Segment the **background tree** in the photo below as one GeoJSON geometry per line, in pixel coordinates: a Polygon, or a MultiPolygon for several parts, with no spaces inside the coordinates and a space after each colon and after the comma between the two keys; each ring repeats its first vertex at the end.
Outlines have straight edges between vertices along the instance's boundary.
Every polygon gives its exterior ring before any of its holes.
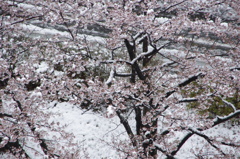
{"type": "Polygon", "coordinates": [[[173,158],[190,138],[195,135],[202,137],[218,152],[217,157],[233,157],[239,150],[239,139],[223,136],[211,137],[207,131],[240,115],[239,98],[240,77],[239,66],[240,61],[239,42],[239,14],[238,1],[193,1],[189,0],[161,1],[134,0],[130,1],[103,1],[93,0],[89,2],[68,0],[70,1],[1,1],[2,5],[0,9],[1,17],[1,75],[0,88],[2,108],[1,113],[1,151],[10,150],[14,147],[19,149],[16,154],[24,153],[30,157],[32,151],[28,151],[21,143],[21,138],[30,134],[35,137],[41,155],[55,156],[54,150],[49,150],[41,137],[34,129],[48,117],[38,110],[52,101],[71,102],[82,107],[97,109],[106,105],[115,111],[126,131],[132,144],[129,148],[128,156],[143,158],[157,158],[158,155],[173,158]],[[43,28],[50,27],[57,29],[59,34],[52,34],[43,36],[33,29],[33,24],[43,28]],[[128,118],[134,114],[135,118],[135,125],[129,125],[128,118]],[[221,145],[232,147],[231,151],[222,150],[221,145]],[[182,138],[175,139],[177,133],[183,134],[182,138]],[[87,34],[96,35],[99,37],[86,36],[87,34]]]}

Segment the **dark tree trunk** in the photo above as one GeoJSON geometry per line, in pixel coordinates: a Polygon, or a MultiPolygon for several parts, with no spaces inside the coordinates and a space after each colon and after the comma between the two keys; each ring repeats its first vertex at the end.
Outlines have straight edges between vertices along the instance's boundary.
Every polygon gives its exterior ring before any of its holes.
{"type": "MultiPolygon", "coordinates": [[[[142,42],[143,42],[142,49],[143,52],[148,52],[148,41],[147,37],[145,37],[142,42]]],[[[143,60],[143,67],[146,67],[147,64],[149,60],[148,61],[148,57],[144,57],[143,60]]]]}
{"type": "MultiPolygon", "coordinates": [[[[135,83],[135,80],[136,72],[140,80],[145,80],[145,77],[142,72],[137,62],[136,62],[132,65],[132,69],[131,82],[134,83],[135,83]]],[[[127,48],[129,54],[130,60],[132,60],[136,57],[136,53],[134,52],[136,52],[135,47],[133,44],[132,46],[126,38],[124,41],[124,42],[127,48]]]]}

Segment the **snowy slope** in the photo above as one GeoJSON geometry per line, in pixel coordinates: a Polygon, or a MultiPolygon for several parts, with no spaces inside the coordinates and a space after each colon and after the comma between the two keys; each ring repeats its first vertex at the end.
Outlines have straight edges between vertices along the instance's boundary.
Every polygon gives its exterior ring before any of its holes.
{"type": "MultiPolygon", "coordinates": [[[[60,123],[60,125],[65,126],[64,131],[74,134],[74,142],[78,143],[78,147],[83,151],[84,151],[82,158],[87,158],[96,159],[105,158],[112,159],[110,158],[118,159],[122,158],[121,153],[116,149],[122,149],[114,143],[119,143],[122,141],[126,143],[129,142],[127,135],[123,127],[120,122],[116,115],[112,118],[107,118],[97,113],[90,111],[85,112],[85,111],[75,106],[68,103],[59,103],[55,106],[48,109],[55,114],[59,114],[51,117],[50,122],[60,123]],[[84,153],[88,155],[84,155],[84,153]]],[[[193,136],[185,143],[181,150],[177,153],[176,158],[179,159],[188,159],[197,158],[196,154],[200,153],[204,156],[209,157],[220,153],[213,148],[202,138],[198,136],[193,136]],[[190,149],[193,147],[197,147],[198,152],[194,152],[190,149]]],[[[231,126],[226,124],[216,127],[212,128],[204,132],[205,134],[210,136],[216,138],[220,136],[224,136],[239,139],[237,132],[239,128],[237,124],[235,126],[231,126]]],[[[228,152],[231,151],[233,155],[240,155],[240,153],[235,151],[226,146],[222,146],[223,150],[228,152]]],[[[176,135],[176,139],[180,139],[187,134],[179,133],[176,135]]],[[[159,159],[164,159],[166,156],[159,154],[159,159]]],[[[133,118],[131,123],[134,124],[133,118]]]]}
{"type": "Polygon", "coordinates": [[[49,110],[58,115],[52,116],[49,121],[50,123],[54,121],[55,123],[59,122],[61,125],[65,126],[64,131],[74,134],[75,138],[74,142],[78,143],[79,148],[86,151],[90,158],[118,158],[120,154],[113,146],[117,146],[112,143],[114,138],[117,138],[118,141],[128,140],[127,136],[122,125],[120,125],[119,119],[116,117],[111,118],[107,118],[99,114],[95,113],[91,111],[87,111],[87,112],[68,103],[59,103],[54,107],[49,110]]]}

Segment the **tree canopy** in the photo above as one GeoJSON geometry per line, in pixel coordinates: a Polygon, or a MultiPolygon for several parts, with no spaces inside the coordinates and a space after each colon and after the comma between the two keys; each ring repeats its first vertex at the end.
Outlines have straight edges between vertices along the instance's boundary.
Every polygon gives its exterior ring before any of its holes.
{"type": "MultiPolygon", "coordinates": [[[[50,148],[36,128],[49,125],[46,120],[50,114],[44,111],[48,104],[53,101],[72,103],[82,109],[90,109],[99,110],[103,107],[109,107],[107,117],[118,116],[129,137],[131,144],[125,152],[127,157],[150,158],[164,157],[173,158],[190,138],[195,135],[204,139],[218,153],[211,155],[217,157],[231,157],[239,155],[240,139],[229,136],[210,136],[207,131],[229,121],[238,120],[240,113],[240,58],[239,35],[240,13],[238,0],[222,1],[173,0],[132,0],[128,1],[98,0],[85,1],[71,0],[60,1],[0,0],[1,4],[0,11],[1,18],[0,31],[1,36],[0,69],[0,152],[10,152],[17,156],[24,154],[26,158],[35,156],[63,157],[63,154],[56,152],[58,148],[50,148]],[[32,150],[24,146],[24,140],[35,143],[41,153],[32,155],[32,150]],[[135,125],[131,125],[127,120],[132,114],[135,118],[135,125]],[[178,133],[183,134],[181,138],[175,139],[178,133]],[[222,144],[231,148],[230,150],[222,148],[222,144]],[[34,141],[24,136],[32,136],[34,141]]],[[[199,152],[198,156],[203,156],[205,152],[199,152]]],[[[65,131],[60,129],[56,131],[65,131]]]]}

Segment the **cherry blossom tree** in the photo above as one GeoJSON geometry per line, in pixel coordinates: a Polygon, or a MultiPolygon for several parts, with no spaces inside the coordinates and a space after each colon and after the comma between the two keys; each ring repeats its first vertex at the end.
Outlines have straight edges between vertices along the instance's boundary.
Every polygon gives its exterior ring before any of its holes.
{"type": "MultiPolygon", "coordinates": [[[[240,79],[239,14],[239,2],[234,0],[228,1],[208,1],[186,0],[164,1],[150,0],[113,1],[109,0],[101,1],[97,0],[85,1],[68,0],[64,1],[1,1],[0,13],[1,17],[1,63],[0,70],[1,118],[0,143],[2,152],[9,151],[16,156],[33,157],[40,156],[61,157],[61,152],[56,152],[57,148],[50,148],[42,136],[45,132],[41,132],[37,129],[43,126],[51,126],[46,121],[48,114],[44,111],[49,103],[53,101],[73,103],[77,106],[89,109],[99,109],[104,106],[108,106],[108,116],[117,115],[125,129],[131,144],[125,152],[127,157],[150,158],[164,157],[173,158],[193,136],[198,136],[208,143],[217,153],[211,156],[230,158],[236,156],[240,146],[240,140],[234,136],[212,136],[209,131],[229,121],[237,120],[240,114],[240,79]],[[54,32],[44,33],[40,32],[46,28],[54,28],[54,32]],[[135,125],[131,125],[128,120],[133,115],[135,119],[135,125]],[[29,148],[26,143],[31,141],[35,145],[29,148]],[[181,137],[175,138],[180,133],[181,137]]],[[[191,152],[197,152],[196,157],[200,157],[205,154],[193,147],[191,152]]]]}

